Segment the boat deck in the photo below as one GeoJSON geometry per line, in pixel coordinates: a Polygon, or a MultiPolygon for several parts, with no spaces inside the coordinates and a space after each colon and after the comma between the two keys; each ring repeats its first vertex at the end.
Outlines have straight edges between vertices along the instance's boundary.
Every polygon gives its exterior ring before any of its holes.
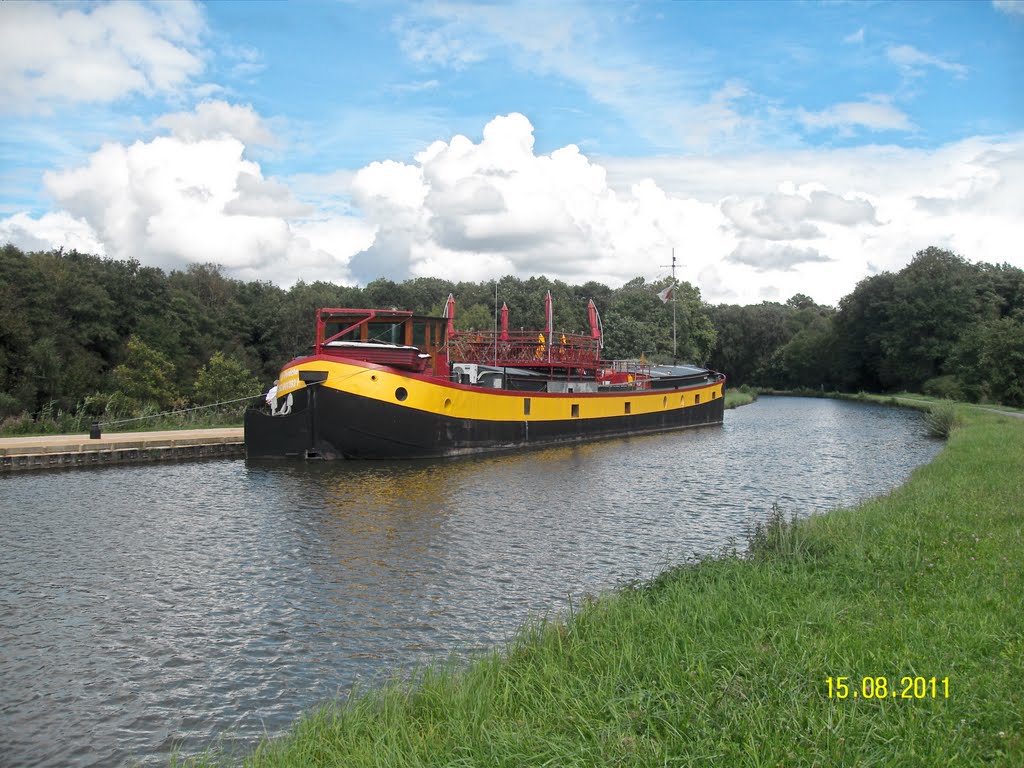
{"type": "Polygon", "coordinates": [[[184,459],[244,456],[243,428],[225,428],[115,433],[104,433],[100,439],[91,439],[87,434],[75,435],[56,435],[0,438],[0,472],[146,462],[169,459],[184,459]]]}

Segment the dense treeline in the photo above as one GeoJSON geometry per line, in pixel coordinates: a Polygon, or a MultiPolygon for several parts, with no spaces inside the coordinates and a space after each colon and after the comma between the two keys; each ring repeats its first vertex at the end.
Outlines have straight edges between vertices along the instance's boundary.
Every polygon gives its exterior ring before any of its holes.
{"type": "Polygon", "coordinates": [[[709,364],[730,374],[733,382],[780,388],[821,388],[845,391],[915,391],[941,397],[1024,406],[1024,271],[1009,265],[973,264],[950,252],[932,247],[919,252],[907,267],[896,273],[885,272],[864,280],[834,308],[819,306],[803,295],[794,296],[786,304],[766,303],[754,306],[719,306],[708,309],[718,336],[709,364]]]}
{"type": "MultiPolygon", "coordinates": [[[[287,290],[265,282],[243,282],[225,277],[216,265],[199,265],[173,272],[74,252],[23,252],[10,244],[0,249],[0,420],[21,423],[60,411],[109,417],[255,395],[266,388],[283,362],[309,348],[317,307],[395,306],[438,315],[449,292],[457,298],[456,326],[463,329],[492,328],[495,284],[419,278],[397,283],[382,278],[362,287],[299,282],[287,290]]],[[[704,305],[696,288],[683,282],[677,291],[678,358],[723,370],[734,384],[883,391],[907,389],[960,398],[1024,405],[1024,271],[1007,265],[972,264],[947,251],[929,247],[898,273],[883,273],[863,281],[833,309],[798,294],[785,302],[748,306],[704,305]]],[[[603,317],[608,358],[645,356],[653,362],[673,359],[671,308],[657,297],[667,280],[650,283],[639,277],[615,290],[595,282],[575,286],[541,277],[524,280],[508,276],[497,281],[498,300],[509,305],[513,328],[543,328],[544,293],[552,292],[557,329],[585,331],[587,301],[593,297],[603,317]]]]}

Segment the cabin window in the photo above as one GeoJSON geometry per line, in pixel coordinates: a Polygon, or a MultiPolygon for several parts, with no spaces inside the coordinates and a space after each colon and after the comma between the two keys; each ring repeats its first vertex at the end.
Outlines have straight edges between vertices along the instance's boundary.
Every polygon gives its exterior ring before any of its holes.
{"type": "Polygon", "coordinates": [[[427,327],[425,322],[414,322],[412,325],[412,334],[411,343],[413,346],[422,347],[426,346],[428,342],[427,335],[427,327]]]}
{"type": "Polygon", "coordinates": [[[701,396],[699,393],[695,395],[695,404],[700,404],[701,400],[701,396]]]}
{"type": "Polygon", "coordinates": [[[571,417],[575,418],[579,417],[579,404],[573,403],[571,406],[571,417]]]}
{"type": "Polygon", "coordinates": [[[529,416],[531,412],[531,398],[524,398],[523,403],[523,410],[524,416],[529,416]]]}
{"type": "Polygon", "coordinates": [[[398,401],[405,401],[408,396],[408,391],[403,387],[398,387],[395,391],[395,396],[398,401]]]}
{"type": "Polygon", "coordinates": [[[716,391],[712,391],[712,399],[716,399],[717,397],[717,393],[716,391]]]}
{"type": "Polygon", "coordinates": [[[631,402],[626,401],[624,405],[624,410],[625,414],[631,414],[631,402]]]}

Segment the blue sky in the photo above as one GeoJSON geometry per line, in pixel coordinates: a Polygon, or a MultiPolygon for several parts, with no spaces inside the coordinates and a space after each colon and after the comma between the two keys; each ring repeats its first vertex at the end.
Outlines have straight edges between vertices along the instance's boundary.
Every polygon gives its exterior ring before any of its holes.
{"type": "Polygon", "coordinates": [[[712,303],[782,300],[799,291],[832,304],[870,273],[899,268],[928,244],[951,248],[972,260],[1024,264],[1018,243],[1024,190],[1024,4],[1017,2],[557,2],[553,3],[201,2],[172,3],[0,3],[0,179],[0,237],[24,248],[72,247],[172,269],[213,260],[241,279],[359,281],[427,275],[483,280],[507,274],[620,284],[639,274],[655,280],[673,247],[686,265],[684,274],[712,303]]]}

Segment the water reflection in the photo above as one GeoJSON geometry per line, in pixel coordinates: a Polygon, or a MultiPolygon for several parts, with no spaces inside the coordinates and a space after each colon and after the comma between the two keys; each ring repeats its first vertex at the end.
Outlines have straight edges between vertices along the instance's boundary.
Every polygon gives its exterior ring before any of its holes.
{"type": "Polygon", "coordinates": [[[161,765],[174,745],[192,753],[221,740],[244,749],[267,732],[278,732],[312,704],[417,664],[502,643],[530,616],[562,609],[569,600],[654,574],[670,564],[719,549],[766,515],[775,501],[794,513],[821,511],[890,489],[940,447],[925,440],[917,414],[833,401],[767,399],[734,412],[717,428],[488,457],[421,463],[245,464],[234,460],[2,477],[0,481],[0,680],[0,763],[7,765],[119,765],[130,759],[161,765]]]}

